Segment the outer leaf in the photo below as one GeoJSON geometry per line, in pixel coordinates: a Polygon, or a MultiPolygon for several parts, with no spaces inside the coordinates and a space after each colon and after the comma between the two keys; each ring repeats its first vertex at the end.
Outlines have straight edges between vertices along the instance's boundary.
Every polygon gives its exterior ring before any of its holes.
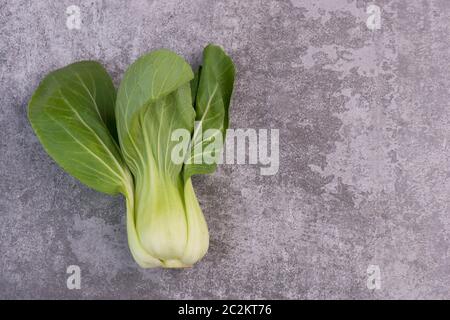
{"type": "MultiPolygon", "coordinates": [[[[191,152],[188,162],[184,168],[184,176],[185,180],[195,174],[203,174],[215,172],[217,165],[216,163],[210,164],[204,163],[196,164],[198,158],[202,159],[205,153],[205,149],[209,144],[214,142],[214,138],[205,136],[204,133],[210,129],[216,129],[221,132],[223,141],[225,137],[225,131],[228,127],[229,123],[229,106],[233,88],[235,72],[234,64],[229,56],[227,56],[221,47],[213,45],[209,45],[204,49],[203,56],[203,62],[200,73],[195,106],[197,126],[193,134],[191,152]],[[195,153],[196,147],[201,144],[204,154],[199,154],[195,153]]],[[[218,157],[220,150],[216,150],[216,157],[218,157]]],[[[191,87],[195,88],[195,84],[191,87]]]]}
{"type": "MultiPolygon", "coordinates": [[[[150,154],[157,158],[157,162],[163,154],[167,160],[166,152],[167,138],[168,131],[179,128],[188,128],[194,124],[188,124],[189,120],[194,114],[189,93],[189,87],[183,88],[179,93],[177,89],[187,86],[189,82],[194,76],[191,68],[183,58],[168,50],[155,51],[140,58],[129,67],[125,74],[118,91],[116,111],[116,115],[118,126],[119,139],[125,159],[135,176],[139,176],[148,165],[150,154]],[[159,153],[154,147],[159,146],[159,153]]],[[[168,155],[170,161],[170,149],[168,155]]]]}
{"type": "Polygon", "coordinates": [[[114,106],[115,90],[110,77],[106,71],[99,63],[91,61],[84,61],[76,63],[55,71],[46,76],[33,95],[28,107],[28,116],[33,128],[41,143],[52,158],[69,173],[90,187],[102,192],[113,194],[123,191],[129,175],[117,145],[113,138],[109,129],[114,132],[114,106]]]}

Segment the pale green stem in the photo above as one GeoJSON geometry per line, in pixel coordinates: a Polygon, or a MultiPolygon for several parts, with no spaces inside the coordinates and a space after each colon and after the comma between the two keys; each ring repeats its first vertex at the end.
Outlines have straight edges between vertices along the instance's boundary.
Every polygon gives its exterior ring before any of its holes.
{"type": "Polygon", "coordinates": [[[125,189],[124,195],[126,199],[127,221],[127,232],[129,247],[133,257],[138,264],[139,265],[144,268],[161,267],[163,266],[162,262],[148,254],[142,247],[139,240],[138,235],[136,231],[134,212],[134,202],[135,202],[133,189],[134,185],[132,181],[131,175],[128,171],[129,175],[127,186],[126,184],[125,189]]]}

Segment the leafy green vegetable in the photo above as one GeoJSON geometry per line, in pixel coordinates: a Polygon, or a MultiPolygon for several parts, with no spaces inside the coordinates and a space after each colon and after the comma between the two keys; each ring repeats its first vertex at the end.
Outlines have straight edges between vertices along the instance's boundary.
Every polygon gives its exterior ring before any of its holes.
{"type": "Polygon", "coordinates": [[[110,194],[122,193],[126,197],[127,209],[127,231],[130,250],[137,263],[142,267],[183,267],[192,265],[204,256],[208,248],[209,237],[206,223],[190,179],[193,174],[210,173],[216,169],[216,162],[201,161],[212,154],[217,159],[228,123],[228,112],[234,80],[234,64],[219,46],[209,45],[204,49],[203,64],[195,76],[187,61],[169,50],[157,50],[141,57],[128,68],[116,94],[111,78],[100,64],[90,61],[75,63],[51,73],[42,81],[29,103],[28,113],[33,129],[46,150],[65,170],[82,182],[96,190],[110,194]],[[183,130],[191,138],[182,163],[174,161],[172,155],[178,143],[172,136],[178,130],[183,130]]]}

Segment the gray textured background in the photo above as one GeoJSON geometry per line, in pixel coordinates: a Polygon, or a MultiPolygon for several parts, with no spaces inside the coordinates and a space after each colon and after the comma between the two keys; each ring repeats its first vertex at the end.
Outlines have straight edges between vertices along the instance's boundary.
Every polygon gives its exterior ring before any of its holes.
{"type": "Polygon", "coordinates": [[[450,218],[449,214],[450,112],[450,0],[409,0],[375,1],[382,9],[382,28],[371,32],[366,26],[368,1],[335,0],[245,1],[117,1],[2,1],[0,5],[0,130],[0,298],[418,298],[450,298],[450,218]],[[163,46],[182,54],[192,63],[199,63],[203,46],[209,42],[221,44],[234,58],[238,73],[230,124],[235,128],[280,128],[280,169],[276,176],[261,176],[255,165],[223,166],[212,176],[197,177],[194,181],[199,199],[210,227],[211,243],[207,256],[191,270],[140,270],[133,261],[127,248],[124,200],[120,197],[110,197],[88,189],[64,172],[47,156],[31,129],[26,116],[26,104],[45,73],[80,59],[100,60],[113,75],[117,85],[125,68],[141,54],[163,46]],[[71,4],[80,5],[83,21],[81,30],[67,30],[65,8],[71,4]],[[82,290],[67,290],[66,285],[66,267],[71,264],[80,265],[82,272],[82,290]],[[382,289],[373,291],[366,287],[367,267],[372,264],[380,265],[382,289]]]}

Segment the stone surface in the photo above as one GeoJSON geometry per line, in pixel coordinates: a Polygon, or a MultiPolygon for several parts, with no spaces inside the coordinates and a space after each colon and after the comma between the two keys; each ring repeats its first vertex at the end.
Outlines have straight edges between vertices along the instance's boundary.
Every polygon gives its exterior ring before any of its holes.
{"type": "Polygon", "coordinates": [[[381,9],[381,30],[368,30],[366,7],[373,2],[360,0],[318,1],[295,0],[289,1],[64,1],[4,1],[0,6],[0,130],[0,298],[258,298],[345,299],[450,298],[450,172],[450,92],[450,2],[446,0],[414,1],[401,0],[375,1],[381,9]],[[47,155],[32,131],[26,115],[27,102],[41,79],[51,70],[82,59],[100,60],[118,83],[125,68],[142,53],[161,47],[173,49],[194,64],[199,64],[202,49],[209,41],[222,45],[234,59],[238,72],[231,117],[232,128],[271,128],[280,130],[280,166],[277,175],[261,177],[258,165],[224,165],[212,176],[196,177],[194,183],[210,229],[211,243],[207,256],[193,268],[181,270],[141,270],[133,261],[127,248],[123,198],[104,195],[89,189],[64,172],[47,155]],[[81,10],[82,23],[80,31],[66,28],[66,7],[77,4],[81,10]],[[79,265],[82,273],[81,290],[68,290],[66,268],[70,265],[79,265]],[[381,288],[373,291],[367,288],[368,265],[380,266],[381,288]]]}

